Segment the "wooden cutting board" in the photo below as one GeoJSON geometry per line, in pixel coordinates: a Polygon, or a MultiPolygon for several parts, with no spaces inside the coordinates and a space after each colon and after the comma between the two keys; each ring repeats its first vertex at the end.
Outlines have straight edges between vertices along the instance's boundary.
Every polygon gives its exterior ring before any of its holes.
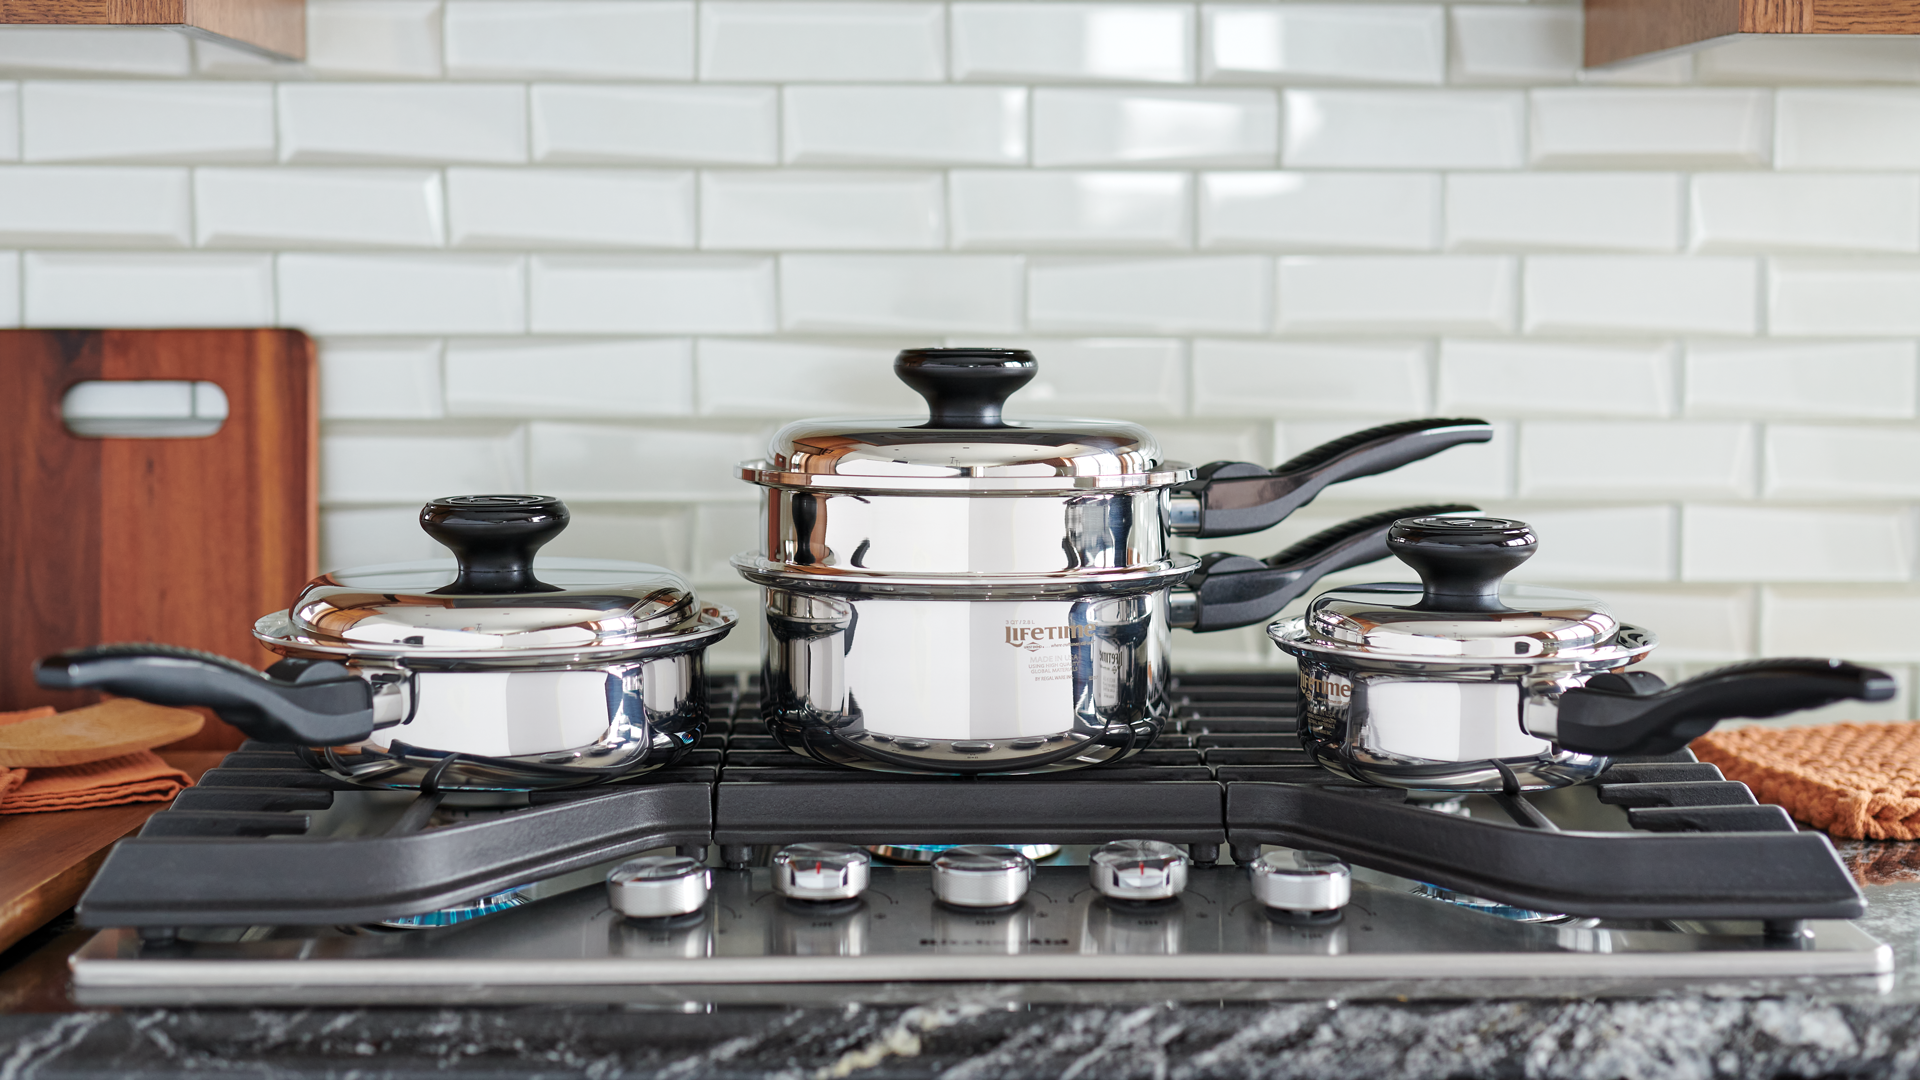
{"type": "MultiPolygon", "coordinates": [[[[0,711],[46,704],[69,710],[100,700],[98,693],[42,691],[31,678],[35,659],[62,649],[111,642],[150,640],[210,651],[262,668],[276,659],[251,638],[250,627],[259,616],[285,607],[314,572],[317,561],[317,386],[313,343],[298,331],[270,329],[223,330],[0,331],[0,525],[0,596],[7,597],[8,618],[0,628],[0,711]],[[63,396],[76,382],[114,379],[203,380],[218,384],[228,397],[229,415],[218,433],[202,438],[83,438],[69,433],[59,413],[63,396]]],[[[212,750],[238,747],[242,735],[212,720],[197,734],[175,745],[180,749],[212,750]]]]}

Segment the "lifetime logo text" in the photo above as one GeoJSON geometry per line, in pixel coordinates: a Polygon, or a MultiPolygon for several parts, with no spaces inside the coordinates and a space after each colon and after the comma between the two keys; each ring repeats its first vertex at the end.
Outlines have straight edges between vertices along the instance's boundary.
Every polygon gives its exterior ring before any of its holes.
{"type": "Polygon", "coordinates": [[[1005,630],[1005,640],[1007,644],[1033,651],[1054,645],[1067,644],[1092,636],[1092,626],[1054,626],[1006,625],[1005,630]]]}

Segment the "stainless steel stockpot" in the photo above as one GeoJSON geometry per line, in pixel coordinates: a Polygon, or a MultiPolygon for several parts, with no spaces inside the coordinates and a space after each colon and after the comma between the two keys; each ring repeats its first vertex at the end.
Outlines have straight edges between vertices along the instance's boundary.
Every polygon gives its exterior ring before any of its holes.
{"type": "Polygon", "coordinates": [[[264,616],[254,626],[255,639],[285,658],[262,673],[225,657],[149,643],[103,646],[50,656],[35,671],[41,686],[92,687],[161,704],[204,705],[254,739],[304,746],[315,764],[347,780],[370,787],[499,790],[577,786],[616,780],[671,764],[697,742],[708,718],[703,653],[738,621],[730,608],[700,601],[678,574],[642,563],[552,558],[534,566],[534,553],[566,527],[569,512],[561,501],[545,496],[481,495],[436,499],[422,510],[421,525],[456,558],[338,570],[310,581],[289,609],[264,616]]]}
{"type": "Polygon", "coordinates": [[[900,353],[894,371],[929,402],[928,419],[824,419],[792,423],[774,435],[766,459],[742,465],[740,476],[764,489],[760,548],[733,560],[741,575],[764,588],[763,712],[776,739],[820,760],[877,768],[969,772],[1073,768],[1126,756],[1150,743],[1165,717],[1171,629],[1211,630],[1260,623],[1331,571],[1385,556],[1384,531],[1398,513],[1350,522],[1265,560],[1220,554],[1197,560],[1171,550],[1174,535],[1218,536],[1265,529],[1336,481],[1378,473],[1492,433],[1480,420],[1411,421],[1359,433],[1270,470],[1245,463],[1216,463],[1197,469],[1166,459],[1146,429],[1112,420],[1007,420],[1003,403],[1036,373],[1031,353],[1001,349],[914,349],[900,353]]]}
{"type": "Polygon", "coordinates": [[[1891,675],[1840,660],[1770,659],[1736,664],[1669,686],[1650,672],[1623,671],[1655,649],[1654,634],[1620,621],[1598,601],[1568,591],[1502,584],[1503,576],[1533,555],[1538,541],[1525,522],[1475,517],[1412,517],[1391,526],[1387,547],[1420,575],[1423,585],[1381,584],[1341,588],[1315,597],[1304,615],[1274,622],[1267,628],[1272,641],[1299,662],[1300,734],[1304,746],[1324,767],[1364,783],[1412,789],[1505,793],[1561,787],[1596,778],[1614,756],[1671,754],[1725,718],[1776,716],[1847,699],[1885,700],[1896,691],[1891,675]]]}

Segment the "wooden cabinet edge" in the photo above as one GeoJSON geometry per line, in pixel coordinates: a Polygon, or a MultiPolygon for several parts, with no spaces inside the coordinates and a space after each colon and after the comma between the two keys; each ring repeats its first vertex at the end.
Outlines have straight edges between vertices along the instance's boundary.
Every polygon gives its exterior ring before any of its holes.
{"type": "Polygon", "coordinates": [[[1743,34],[1920,35],[1920,3],[1913,0],[1584,0],[1585,18],[1584,64],[1593,68],[1671,50],[1701,46],[1743,34]]]}
{"type": "Polygon", "coordinates": [[[305,58],[305,0],[0,0],[0,24],[85,25],[147,25],[166,26],[230,41],[295,61],[305,58]]]}

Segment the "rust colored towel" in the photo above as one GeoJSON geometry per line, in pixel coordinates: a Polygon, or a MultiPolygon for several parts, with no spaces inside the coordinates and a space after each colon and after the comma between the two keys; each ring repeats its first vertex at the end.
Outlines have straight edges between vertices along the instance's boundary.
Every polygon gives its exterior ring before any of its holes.
{"type": "MultiPolygon", "coordinates": [[[[52,715],[56,712],[50,705],[12,712],[0,712],[0,726],[52,715]]],[[[3,802],[8,793],[25,781],[27,774],[27,769],[0,767],[0,802],[3,802]]]]}
{"type": "Polygon", "coordinates": [[[24,780],[13,779],[9,789],[0,794],[0,814],[29,813],[169,800],[192,782],[187,774],[170,766],[149,749],[113,758],[71,766],[10,771],[14,774],[27,774],[24,780]]]}
{"type": "Polygon", "coordinates": [[[1700,760],[1717,765],[1729,779],[1746,783],[1761,802],[1779,804],[1794,817],[1841,838],[1908,841],[1920,838],[1920,722],[1845,723],[1784,728],[1753,726],[1713,732],[1694,741],[1690,747],[1700,760]]]}

